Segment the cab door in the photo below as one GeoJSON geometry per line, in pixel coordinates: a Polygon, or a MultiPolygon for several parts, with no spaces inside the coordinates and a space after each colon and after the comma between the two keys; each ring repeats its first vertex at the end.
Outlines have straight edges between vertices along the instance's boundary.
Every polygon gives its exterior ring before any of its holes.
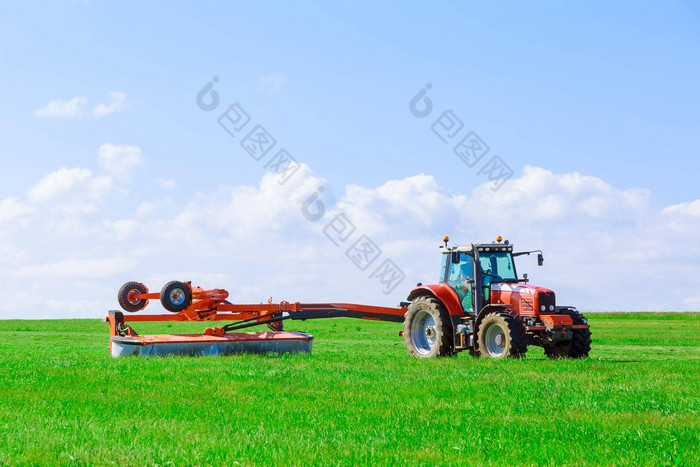
{"type": "Polygon", "coordinates": [[[473,299],[472,283],[468,282],[474,280],[474,262],[472,257],[465,253],[459,253],[453,255],[450,262],[449,269],[447,273],[446,282],[457,294],[460,300],[463,309],[465,313],[472,312],[474,308],[473,299]],[[454,260],[459,259],[459,261],[454,260]]]}

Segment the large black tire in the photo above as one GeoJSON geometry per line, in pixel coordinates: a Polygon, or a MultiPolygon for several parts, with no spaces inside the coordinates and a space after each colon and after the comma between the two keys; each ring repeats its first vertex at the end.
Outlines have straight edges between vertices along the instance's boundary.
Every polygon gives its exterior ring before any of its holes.
{"type": "MultiPolygon", "coordinates": [[[[546,345],[544,349],[546,356],[552,359],[568,358],[575,359],[588,357],[591,347],[591,333],[590,329],[574,329],[572,332],[572,340],[569,341],[557,342],[551,345],[546,345]]],[[[586,324],[585,317],[576,310],[572,308],[558,310],[558,314],[568,314],[572,319],[574,325],[586,324]]]]}
{"type": "Polygon", "coordinates": [[[144,285],[135,281],[131,281],[122,285],[118,293],[118,303],[125,311],[133,313],[142,310],[147,305],[148,301],[147,299],[134,299],[132,295],[139,294],[145,294],[149,292],[144,285]]]}
{"type": "Polygon", "coordinates": [[[405,345],[410,355],[419,358],[428,358],[454,355],[454,333],[449,314],[442,302],[431,296],[422,296],[414,299],[409,306],[404,318],[404,335],[405,345]]]}
{"type": "Polygon", "coordinates": [[[175,313],[179,312],[187,308],[191,304],[192,298],[191,290],[185,283],[178,281],[171,281],[163,287],[160,293],[160,299],[161,303],[166,310],[175,313]]]}
{"type": "Polygon", "coordinates": [[[482,358],[520,358],[524,356],[527,350],[528,341],[525,328],[521,321],[514,316],[510,312],[503,310],[499,310],[487,314],[481,321],[477,332],[478,352],[482,358]]]}

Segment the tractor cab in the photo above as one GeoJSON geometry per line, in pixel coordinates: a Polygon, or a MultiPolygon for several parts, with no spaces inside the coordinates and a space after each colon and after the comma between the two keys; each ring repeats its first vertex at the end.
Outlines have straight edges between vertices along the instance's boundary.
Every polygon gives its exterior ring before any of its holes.
{"type": "MultiPolygon", "coordinates": [[[[517,284],[528,280],[518,278],[514,259],[513,246],[507,240],[503,243],[500,236],[495,243],[487,244],[473,244],[448,247],[445,239],[445,246],[441,246],[442,262],[440,282],[445,283],[456,293],[465,314],[472,314],[487,304],[492,303],[492,289],[495,284],[517,284]]],[[[538,260],[542,261],[541,254],[538,260]]]]}

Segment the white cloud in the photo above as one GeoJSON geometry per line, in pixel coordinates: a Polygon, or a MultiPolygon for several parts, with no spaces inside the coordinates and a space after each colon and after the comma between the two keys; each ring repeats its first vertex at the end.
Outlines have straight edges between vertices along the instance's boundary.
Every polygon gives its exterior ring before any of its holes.
{"type": "Polygon", "coordinates": [[[104,117],[122,110],[126,107],[126,94],[122,92],[112,91],[109,92],[107,101],[99,104],[93,108],[93,116],[97,118],[104,117]]]}
{"type": "Polygon", "coordinates": [[[27,204],[14,197],[10,197],[0,201],[0,225],[8,224],[24,217],[33,212],[33,208],[27,204]]]}
{"type": "Polygon", "coordinates": [[[135,167],[143,163],[142,152],[140,148],[136,146],[121,145],[117,145],[109,143],[105,143],[98,148],[98,157],[100,165],[105,168],[108,172],[121,180],[126,180],[130,178],[135,167]]]}
{"type": "Polygon", "coordinates": [[[171,191],[175,189],[176,187],[176,183],[174,180],[170,179],[166,179],[161,177],[157,177],[154,181],[156,185],[166,190],[171,191]]]}
{"type": "Polygon", "coordinates": [[[79,185],[82,185],[92,177],[92,172],[88,169],[72,169],[62,168],[57,171],[49,174],[42,179],[34,186],[28,190],[29,200],[35,202],[40,202],[54,199],[72,191],[79,185]]]}
{"type": "MultiPolygon", "coordinates": [[[[64,118],[76,118],[85,115],[84,109],[87,105],[88,101],[86,97],[78,96],[68,101],[56,100],[52,100],[44,107],[33,112],[35,117],[64,118]]],[[[126,93],[115,91],[108,92],[106,101],[98,104],[94,106],[91,113],[94,118],[101,118],[126,109],[126,93]]]]}
{"type": "Polygon", "coordinates": [[[99,278],[105,278],[131,270],[136,266],[136,263],[128,259],[119,257],[110,257],[112,258],[92,259],[65,259],[55,262],[38,264],[24,267],[16,270],[16,275],[19,277],[33,278],[40,277],[47,279],[99,278]]]}
{"type": "Polygon", "coordinates": [[[44,107],[35,111],[33,115],[36,117],[68,118],[78,117],[82,115],[82,110],[87,102],[87,98],[78,96],[68,101],[55,100],[51,101],[44,107]]]}
{"type": "MultiPolygon", "coordinates": [[[[487,242],[500,234],[512,241],[518,249],[544,249],[546,267],[538,268],[533,257],[519,258],[519,273],[528,272],[533,282],[555,289],[561,303],[597,310],[667,310],[698,309],[699,301],[688,296],[687,281],[698,274],[700,247],[692,242],[700,228],[700,216],[680,215],[682,210],[654,206],[649,191],[620,189],[600,179],[576,173],[557,174],[531,166],[495,193],[485,184],[468,193],[453,193],[439,185],[434,177],[424,174],[386,182],[377,187],[350,185],[341,189],[336,203],[326,182],[304,165],[288,183],[280,185],[274,174],[266,174],[257,185],[223,186],[193,194],[184,202],[161,198],[120,197],[114,179],[127,176],[144,159],[136,146],[101,145],[97,158],[106,173],[84,168],[63,168],[47,175],[28,190],[26,196],[0,199],[0,279],[7,285],[0,293],[0,304],[16,301],[15,291],[20,290],[47,306],[33,317],[98,317],[115,306],[115,291],[126,280],[142,280],[154,291],[171,279],[192,280],[207,287],[227,287],[234,302],[264,301],[268,296],[294,301],[334,300],[394,305],[404,298],[413,283],[437,281],[440,257],[437,248],[444,233],[450,235],[454,243],[487,242]],[[362,272],[345,255],[350,245],[364,233],[383,250],[378,262],[362,272]],[[391,295],[385,296],[378,281],[367,279],[382,259],[393,259],[407,277],[391,295]],[[322,231],[335,214],[346,214],[356,228],[347,242],[336,247],[322,231]],[[325,218],[314,222],[302,216],[301,206],[324,185],[325,218]],[[85,291],[79,300],[54,294],[53,289],[85,291]]],[[[0,305],[3,318],[15,312],[0,305]]],[[[171,180],[158,181],[166,190],[171,180]]]]}
{"type": "Polygon", "coordinates": [[[108,176],[95,176],[90,169],[62,168],[49,174],[28,190],[26,199],[33,204],[49,204],[54,211],[59,211],[70,214],[81,213],[90,213],[96,211],[96,204],[103,199],[114,188],[112,178],[108,176]]]}
{"type": "Polygon", "coordinates": [[[669,206],[664,209],[664,212],[668,214],[673,214],[675,213],[684,215],[695,216],[700,216],[700,199],[690,202],[673,205],[669,206]]]}
{"type": "Polygon", "coordinates": [[[286,82],[286,80],[284,76],[280,74],[269,74],[267,75],[259,75],[257,81],[256,85],[256,89],[260,92],[264,94],[268,97],[272,97],[280,94],[281,93],[286,82]]]}
{"type": "Polygon", "coordinates": [[[635,218],[651,209],[650,194],[647,190],[620,190],[595,177],[585,176],[575,172],[561,175],[554,174],[550,171],[537,167],[528,166],[524,168],[522,176],[509,182],[495,194],[487,184],[482,185],[474,191],[474,202],[470,204],[472,215],[494,219],[502,219],[504,211],[512,213],[525,221],[538,221],[571,220],[585,218],[592,222],[604,221],[613,218],[619,218],[618,213],[623,210],[626,218],[630,217],[635,218]],[[493,209],[480,213],[482,205],[490,205],[493,209]]]}
{"type": "Polygon", "coordinates": [[[338,203],[335,213],[343,211],[369,234],[388,232],[399,225],[414,231],[419,230],[424,232],[436,224],[446,222],[451,213],[464,206],[468,198],[462,195],[454,196],[439,186],[432,176],[422,174],[399,180],[392,180],[375,189],[350,184],[346,189],[346,193],[338,203]]]}

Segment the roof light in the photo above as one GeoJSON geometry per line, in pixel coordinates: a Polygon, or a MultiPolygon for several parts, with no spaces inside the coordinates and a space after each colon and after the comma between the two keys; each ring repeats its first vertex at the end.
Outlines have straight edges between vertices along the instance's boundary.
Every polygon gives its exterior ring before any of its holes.
{"type": "Polygon", "coordinates": [[[450,239],[449,240],[449,236],[445,235],[443,238],[443,242],[445,243],[445,247],[447,247],[448,243],[450,239]]]}
{"type": "Polygon", "coordinates": [[[500,243],[502,240],[502,235],[501,237],[500,235],[496,237],[496,241],[500,243]]]}

